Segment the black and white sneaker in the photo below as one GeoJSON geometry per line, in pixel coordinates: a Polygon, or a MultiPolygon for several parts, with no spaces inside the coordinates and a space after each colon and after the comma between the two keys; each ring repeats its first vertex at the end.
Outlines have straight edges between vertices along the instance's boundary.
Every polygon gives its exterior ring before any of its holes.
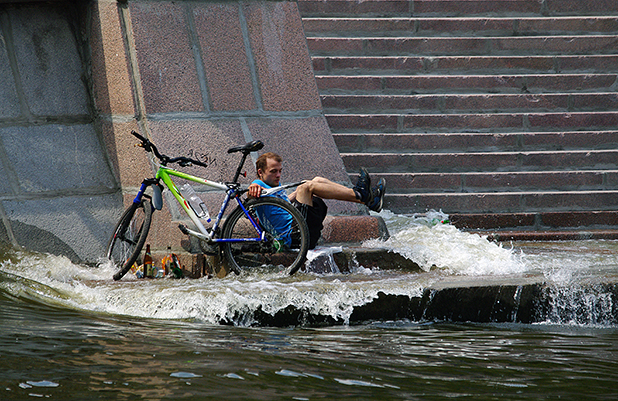
{"type": "Polygon", "coordinates": [[[377,186],[371,189],[371,196],[369,200],[365,203],[369,209],[376,212],[380,212],[382,210],[383,204],[384,195],[386,191],[386,182],[384,178],[380,178],[378,182],[377,186]]]}

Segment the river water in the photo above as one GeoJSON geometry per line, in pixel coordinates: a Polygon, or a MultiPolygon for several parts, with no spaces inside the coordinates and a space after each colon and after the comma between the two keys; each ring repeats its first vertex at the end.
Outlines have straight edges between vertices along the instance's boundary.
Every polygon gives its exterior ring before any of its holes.
{"type": "Polygon", "coordinates": [[[611,294],[594,293],[574,307],[567,305],[583,280],[613,278],[618,274],[618,241],[607,241],[495,244],[476,234],[465,233],[448,224],[434,223],[445,218],[439,213],[413,217],[383,213],[392,236],[387,242],[369,241],[363,246],[388,248],[415,261],[427,271],[416,273],[357,267],[352,273],[301,273],[291,277],[276,271],[257,271],[223,279],[175,280],[138,280],[132,277],[113,283],[111,268],[104,264],[94,267],[73,264],[65,258],[5,248],[0,254],[0,400],[47,398],[61,400],[107,399],[165,399],[310,400],[325,399],[434,400],[452,398],[483,400],[514,400],[521,399],[618,400],[618,333],[611,294]],[[378,293],[419,296],[425,288],[444,282],[486,280],[505,281],[538,275],[556,288],[555,310],[546,321],[534,324],[500,323],[485,324],[426,321],[371,321],[347,324],[353,310],[377,297],[378,293]],[[291,307],[332,318],[341,324],[315,326],[306,322],[290,327],[259,327],[258,313],[271,315],[291,307]]]}

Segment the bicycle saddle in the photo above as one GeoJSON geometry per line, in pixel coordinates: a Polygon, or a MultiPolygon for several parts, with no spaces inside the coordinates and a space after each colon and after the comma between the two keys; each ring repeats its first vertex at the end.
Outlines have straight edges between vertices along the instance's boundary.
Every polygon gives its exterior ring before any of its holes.
{"type": "Polygon", "coordinates": [[[261,141],[257,140],[258,141],[253,141],[243,145],[230,148],[227,152],[229,153],[242,152],[246,154],[257,151],[263,148],[264,144],[261,141]]]}

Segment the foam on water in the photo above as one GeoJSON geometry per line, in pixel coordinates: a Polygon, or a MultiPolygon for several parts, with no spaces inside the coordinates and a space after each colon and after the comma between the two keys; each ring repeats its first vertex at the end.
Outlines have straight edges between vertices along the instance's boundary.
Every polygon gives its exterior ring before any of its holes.
{"type": "Polygon", "coordinates": [[[454,274],[469,275],[508,274],[525,272],[526,267],[515,253],[510,249],[503,248],[501,244],[490,242],[483,236],[458,230],[455,226],[441,222],[448,221],[448,216],[441,212],[431,211],[421,216],[402,216],[384,210],[381,214],[391,232],[391,236],[387,241],[369,240],[363,246],[370,247],[385,247],[417,263],[422,268],[427,271],[434,267],[445,269],[454,274]]]}
{"type": "MultiPolygon", "coordinates": [[[[0,291],[10,296],[34,298],[38,301],[70,308],[106,314],[163,319],[187,319],[216,324],[223,321],[241,325],[253,325],[257,311],[274,316],[290,306],[313,315],[327,316],[337,320],[347,322],[355,308],[368,303],[377,298],[379,293],[417,297],[431,284],[444,277],[506,276],[531,271],[540,272],[552,280],[563,284],[573,282],[574,266],[579,262],[568,263],[551,261],[545,254],[527,255],[488,241],[479,235],[464,232],[447,223],[441,223],[449,218],[442,213],[433,211],[421,216],[401,216],[383,210],[381,215],[387,223],[391,237],[385,241],[371,240],[362,245],[369,247],[385,247],[419,264],[427,273],[416,274],[378,269],[373,270],[358,266],[353,272],[344,274],[335,271],[321,274],[300,272],[291,277],[283,272],[268,270],[245,271],[241,276],[231,275],[223,279],[180,279],[138,280],[130,274],[117,283],[111,279],[115,269],[107,262],[95,267],[74,264],[64,257],[33,253],[12,249],[7,251],[0,266],[0,291]]],[[[608,260],[598,260],[598,264],[603,265],[608,260]]]]}
{"type": "Polygon", "coordinates": [[[74,264],[64,257],[16,252],[17,257],[3,263],[0,267],[0,288],[13,296],[22,296],[26,294],[43,302],[94,312],[164,319],[190,319],[216,324],[222,321],[232,321],[238,324],[249,325],[253,323],[253,313],[258,310],[271,315],[292,306],[312,314],[319,314],[347,321],[355,306],[363,305],[375,298],[380,291],[411,296],[419,296],[422,290],[421,286],[411,282],[404,276],[383,271],[374,272],[360,267],[356,273],[341,275],[298,274],[292,277],[282,272],[263,271],[247,272],[240,276],[232,275],[223,279],[184,279],[138,280],[129,275],[119,283],[112,280],[113,268],[105,264],[98,267],[89,267],[74,264]]]}

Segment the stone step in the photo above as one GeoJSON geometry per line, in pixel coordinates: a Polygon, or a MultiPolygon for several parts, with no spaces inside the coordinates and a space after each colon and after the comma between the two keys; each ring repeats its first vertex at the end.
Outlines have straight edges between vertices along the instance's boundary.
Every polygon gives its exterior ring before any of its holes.
{"type": "Polygon", "coordinates": [[[528,36],[567,35],[574,35],[588,33],[618,33],[618,16],[576,17],[498,17],[430,18],[337,18],[307,17],[303,18],[303,25],[307,37],[328,36],[445,36],[505,36],[524,35],[528,36]]]}
{"type": "Polygon", "coordinates": [[[426,193],[400,194],[386,193],[384,208],[398,214],[424,213],[429,210],[442,210],[448,214],[503,213],[503,214],[522,213],[533,211],[537,213],[542,212],[614,211],[618,209],[618,191],[613,190],[593,191],[558,191],[536,192],[537,191],[470,193],[426,193]]]}
{"type": "Polygon", "coordinates": [[[549,93],[590,92],[616,92],[618,85],[618,74],[614,73],[604,74],[561,74],[497,75],[403,75],[391,76],[369,75],[352,76],[340,75],[316,75],[316,80],[320,93],[324,95],[333,94],[408,94],[431,93],[549,93]]]}
{"type": "Polygon", "coordinates": [[[503,230],[516,229],[521,230],[516,234],[519,239],[537,240],[576,239],[586,239],[592,237],[590,230],[609,229],[613,230],[613,235],[606,237],[609,233],[597,232],[598,238],[618,239],[618,230],[614,229],[618,226],[618,212],[614,210],[610,211],[603,211],[591,209],[586,211],[561,211],[510,213],[487,213],[477,214],[473,213],[453,214],[449,215],[451,223],[461,229],[488,230],[498,229],[503,230]],[[549,237],[542,234],[532,237],[533,233],[527,230],[550,231],[549,237]],[[581,229],[586,226],[588,230],[581,229]],[[566,230],[561,232],[555,230],[566,230]]]}
{"type": "MultiPolygon", "coordinates": [[[[385,173],[373,171],[371,174],[373,181],[377,182],[378,178],[384,178],[388,185],[388,194],[441,193],[469,193],[537,191],[545,192],[552,191],[576,191],[589,190],[593,191],[608,190],[618,190],[618,170],[592,170],[590,171],[496,172],[438,173],[385,173]]],[[[350,174],[350,180],[355,183],[359,174],[350,174]]]]}
{"type": "Polygon", "coordinates": [[[576,93],[566,94],[429,94],[407,95],[321,95],[324,112],[331,114],[345,112],[366,114],[371,113],[418,113],[431,114],[439,112],[448,113],[484,112],[489,111],[502,113],[506,112],[575,111],[602,111],[618,109],[618,93],[590,93],[584,94],[576,93]]]}
{"type": "Polygon", "coordinates": [[[356,172],[362,167],[366,167],[370,172],[389,173],[429,172],[440,173],[469,172],[494,172],[590,170],[609,169],[614,170],[618,168],[618,150],[613,149],[605,150],[553,151],[507,152],[484,152],[464,153],[460,152],[446,153],[340,153],[347,171],[356,172]]]}
{"type": "Polygon", "coordinates": [[[526,73],[576,73],[607,73],[618,72],[618,55],[614,54],[579,55],[538,55],[512,55],[454,56],[435,56],[415,55],[405,56],[401,55],[393,56],[312,56],[312,62],[315,73],[319,75],[330,74],[366,75],[370,72],[373,76],[379,73],[385,75],[445,74],[460,75],[492,75],[526,73]]]}
{"type": "Polygon", "coordinates": [[[490,113],[468,114],[325,114],[327,121],[333,133],[354,132],[443,132],[500,132],[543,131],[606,130],[615,129],[618,125],[618,111],[608,111],[604,112],[571,112],[539,113],[490,113]]]}
{"type": "Polygon", "coordinates": [[[606,228],[603,221],[592,217],[613,212],[618,223],[618,95],[618,2],[614,0],[507,0],[503,1],[451,0],[385,1],[298,0],[324,112],[351,179],[355,183],[359,167],[368,167],[375,180],[383,176],[389,183],[385,208],[397,213],[424,213],[429,209],[442,210],[470,229],[512,227],[527,230],[561,229],[572,224],[606,228]],[[551,214],[563,217],[548,220],[551,214]],[[579,217],[565,217],[579,212],[579,217]]]}
{"type": "Polygon", "coordinates": [[[583,13],[587,15],[607,15],[613,12],[618,12],[618,3],[614,0],[547,0],[541,2],[537,0],[506,0],[498,1],[476,0],[459,1],[445,0],[373,0],[357,1],[335,0],[298,0],[298,6],[302,17],[317,16],[344,17],[352,15],[361,16],[449,16],[497,15],[538,16],[574,15],[578,13],[583,13]]]}
{"type": "Polygon", "coordinates": [[[530,37],[523,36],[509,37],[396,37],[392,38],[376,37],[360,38],[338,37],[307,37],[307,45],[312,55],[319,56],[412,56],[420,54],[427,56],[455,56],[506,55],[510,56],[519,55],[580,55],[604,53],[609,54],[615,53],[618,48],[618,35],[582,35],[580,36],[552,36],[530,37]]]}
{"type": "Polygon", "coordinates": [[[463,149],[467,152],[492,151],[542,151],[588,149],[593,150],[618,148],[618,131],[614,130],[601,131],[520,132],[499,134],[493,133],[349,133],[337,133],[333,134],[337,146],[340,151],[346,153],[352,153],[371,152],[375,153],[416,152],[451,152],[463,149]]]}

